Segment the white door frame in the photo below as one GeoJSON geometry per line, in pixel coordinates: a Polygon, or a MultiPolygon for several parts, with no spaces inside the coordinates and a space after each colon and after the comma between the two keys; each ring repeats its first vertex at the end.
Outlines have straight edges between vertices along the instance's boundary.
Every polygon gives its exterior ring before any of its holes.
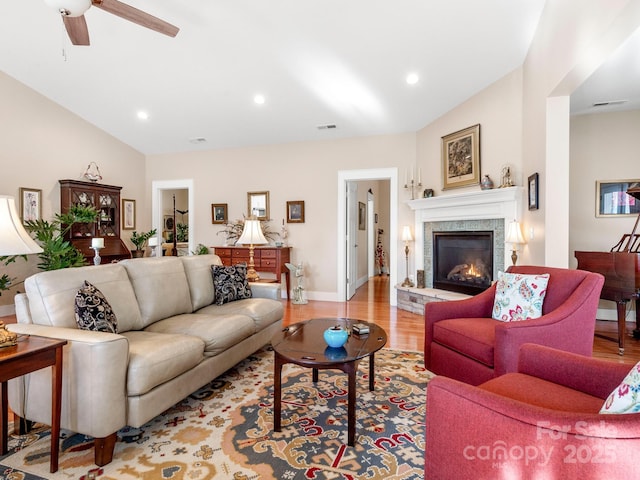
{"type": "Polygon", "coordinates": [[[346,170],[338,171],[337,247],[337,295],[338,301],[346,301],[346,182],[364,180],[390,180],[390,211],[389,227],[390,231],[389,254],[389,274],[390,278],[389,287],[390,305],[397,306],[397,297],[395,287],[397,280],[398,246],[398,168],[387,168],[352,170],[346,170]]]}
{"type": "MultiPolygon", "coordinates": [[[[163,231],[162,190],[169,190],[184,189],[188,190],[188,208],[189,212],[188,223],[189,232],[188,251],[191,252],[195,250],[194,245],[195,233],[194,220],[196,217],[194,196],[194,183],[193,179],[184,179],[180,180],[152,181],[152,227],[157,229],[158,234],[163,231]]],[[[156,256],[162,256],[162,248],[156,248],[155,251],[156,256]]]]}
{"type": "Polygon", "coordinates": [[[369,190],[367,193],[367,264],[368,279],[375,276],[375,237],[377,233],[376,231],[375,218],[375,197],[369,190]]]}

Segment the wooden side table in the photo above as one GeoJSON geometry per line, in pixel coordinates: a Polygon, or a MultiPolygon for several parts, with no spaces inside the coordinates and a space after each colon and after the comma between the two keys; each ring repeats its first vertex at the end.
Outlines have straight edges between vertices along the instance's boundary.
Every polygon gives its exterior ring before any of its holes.
{"type": "Polygon", "coordinates": [[[0,380],[2,388],[2,412],[0,416],[0,450],[2,455],[7,454],[8,436],[7,438],[8,406],[7,382],[11,379],[30,373],[49,366],[53,367],[52,372],[52,408],[51,431],[51,449],[50,472],[54,474],[58,469],[60,423],[63,355],[63,347],[68,341],[35,336],[23,336],[18,339],[17,345],[9,347],[0,348],[0,380]]]}

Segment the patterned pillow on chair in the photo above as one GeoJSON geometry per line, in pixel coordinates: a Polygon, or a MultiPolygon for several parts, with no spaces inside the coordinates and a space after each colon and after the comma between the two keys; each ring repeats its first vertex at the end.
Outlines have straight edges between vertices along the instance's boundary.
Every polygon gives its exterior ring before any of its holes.
{"type": "Polygon", "coordinates": [[[226,266],[212,265],[212,270],[214,289],[214,303],[220,305],[237,300],[251,298],[252,294],[246,277],[247,269],[246,264],[238,264],[233,266],[226,266]]]}
{"type": "Polygon", "coordinates": [[[640,362],[638,362],[631,370],[616,389],[609,395],[599,413],[604,414],[615,414],[640,413],[640,362]]]}
{"type": "Polygon", "coordinates": [[[543,303],[550,274],[531,275],[499,272],[496,288],[492,317],[497,320],[506,322],[517,321],[539,318],[542,314],[543,303]]]}
{"type": "Polygon", "coordinates": [[[117,333],[117,319],[109,303],[101,291],[89,282],[85,280],[82,288],[76,293],[75,302],[75,317],[79,329],[113,333],[117,333]]]}

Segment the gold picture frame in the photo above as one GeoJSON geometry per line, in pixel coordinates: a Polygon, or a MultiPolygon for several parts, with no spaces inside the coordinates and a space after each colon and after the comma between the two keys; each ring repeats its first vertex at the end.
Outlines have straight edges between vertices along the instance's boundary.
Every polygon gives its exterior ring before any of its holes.
{"type": "Polygon", "coordinates": [[[20,216],[23,224],[29,221],[34,221],[42,219],[42,190],[40,189],[22,187],[19,189],[20,199],[20,216]]]}
{"type": "Polygon", "coordinates": [[[247,201],[248,207],[247,214],[249,218],[254,218],[258,220],[270,220],[269,203],[269,191],[264,191],[260,192],[247,192],[247,201]]]}
{"type": "Polygon", "coordinates": [[[305,223],[305,210],[304,201],[286,201],[287,209],[287,223],[305,223]]]}
{"type": "Polygon", "coordinates": [[[640,180],[635,179],[629,180],[616,180],[596,181],[596,193],[595,197],[596,201],[596,217],[606,217],[637,216],[640,212],[640,201],[626,193],[627,189],[634,184],[638,184],[640,180]]]}
{"type": "Polygon", "coordinates": [[[480,123],[442,137],[441,155],[442,159],[443,190],[480,184],[480,123]]]}
{"type": "Polygon", "coordinates": [[[122,199],[122,230],[135,230],[136,226],[136,209],[135,200],[129,199],[122,199]]]}
{"type": "Polygon", "coordinates": [[[212,214],[212,224],[224,224],[228,223],[228,204],[224,203],[225,204],[211,204],[212,214]]]}

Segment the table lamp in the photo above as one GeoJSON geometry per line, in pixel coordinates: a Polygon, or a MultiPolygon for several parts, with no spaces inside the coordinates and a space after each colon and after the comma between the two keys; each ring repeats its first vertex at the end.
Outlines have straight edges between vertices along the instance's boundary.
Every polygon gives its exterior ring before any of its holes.
{"type": "Polygon", "coordinates": [[[406,277],[401,286],[406,287],[412,287],[414,286],[413,282],[409,278],[409,260],[408,262],[409,254],[409,242],[413,241],[411,231],[409,226],[404,226],[402,232],[402,239],[405,243],[406,268],[406,277]]]}
{"type": "Polygon", "coordinates": [[[255,271],[254,256],[254,245],[268,244],[268,240],[264,237],[260,221],[254,218],[250,218],[245,221],[243,231],[237,243],[244,245],[249,245],[249,262],[247,270],[247,281],[254,282],[259,280],[259,274],[255,271]]]}
{"type": "Polygon", "coordinates": [[[518,245],[527,244],[523,236],[520,224],[515,220],[509,224],[505,240],[505,243],[510,243],[512,247],[512,253],[511,257],[514,267],[518,259],[516,251],[518,245]]]}
{"type": "MultiPolygon", "coordinates": [[[[8,256],[41,253],[43,250],[30,236],[24,228],[15,206],[15,201],[13,197],[4,195],[0,195],[0,256],[8,256]]],[[[0,347],[11,346],[17,344],[17,335],[6,330],[4,324],[0,321],[0,347]]]]}

